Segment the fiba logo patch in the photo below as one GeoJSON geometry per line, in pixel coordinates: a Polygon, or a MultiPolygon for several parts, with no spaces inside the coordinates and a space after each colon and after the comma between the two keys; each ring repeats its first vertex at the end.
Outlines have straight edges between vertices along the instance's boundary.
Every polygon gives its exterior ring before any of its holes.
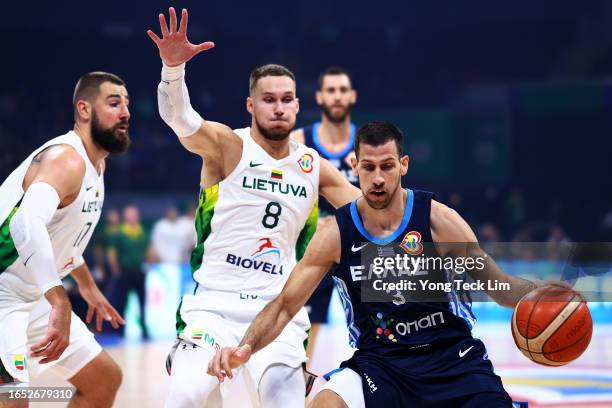
{"type": "Polygon", "coordinates": [[[393,318],[385,319],[382,313],[378,312],[375,317],[371,317],[375,325],[379,327],[376,328],[376,339],[385,338],[393,342],[397,342],[396,336],[392,333],[389,327],[394,320],[393,318]]]}
{"type": "Polygon", "coordinates": [[[423,250],[423,246],[421,242],[421,234],[416,231],[409,231],[404,237],[400,245],[399,246],[406,252],[411,255],[419,255],[423,250]]]}
{"type": "Polygon", "coordinates": [[[298,161],[297,162],[301,169],[304,173],[308,173],[312,172],[314,159],[312,155],[307,153],[303,155],[302,155],[298,161]]]}

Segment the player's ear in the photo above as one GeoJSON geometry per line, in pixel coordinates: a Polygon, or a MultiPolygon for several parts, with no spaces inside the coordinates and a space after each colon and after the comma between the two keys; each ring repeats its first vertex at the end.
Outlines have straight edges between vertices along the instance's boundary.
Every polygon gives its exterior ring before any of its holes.
{"type": "Polygon", "coordinates": [[[300,99],[296,97],[295,99],[296,107],[296,114],[299,113],[300,107],[299,100],[300,99]]]}
{"type": "Polygon", "coordinates": [[[76,102],[75,108],[76,112],[76,116],[80,117],[82,120],[87,121],[92,118],[91,117],[92,107],[90,103],[85,100],[81,99],[76,102]]]}
{"type": "Polygon", "coordinates": [[[348,154],[350,154],[350,159],[353,175],[355,175],[357,178],[358,176],[357,168],[358,160],[355,152],[354,151],[348,154]]]}
{"type": "Polygon", "coordinates": [[[404,156],[400,158],[401,174],[402,176],[406,175],[408,170],[409,164],[409,157],[408,155],[404,155],[404,156]]]}
{"type": "Polygon", "coordinates": [[[350,99],[351,104],[355,104],[357,101],[357,91],[353,89],[351,92],[351,101],[350,99]]]}
{"type": "Polygon", "coordinates": [[[250,96],[246,98],[246,107],[247,111],[251,114],[253,114],[253,108],[254,108],[253,104],[253,100],[250,96]]]}
{"type": "Polygon", "coordinates": [[[323,105],[323,95],[321,90],[317,90],[319,91],[316,91],[315,96],[316,101],[319,106],[323,105]]]}

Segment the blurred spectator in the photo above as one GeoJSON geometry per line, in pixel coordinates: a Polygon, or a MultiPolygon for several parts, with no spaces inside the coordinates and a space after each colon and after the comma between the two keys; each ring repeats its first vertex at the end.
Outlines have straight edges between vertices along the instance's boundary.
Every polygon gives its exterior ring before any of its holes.
{"type": "Polygon", "coordinates": [[[183,255],[182,255],[186,262],[190,261],[191,254],[196,245],[197,239],[197,234],[195,228],[195,220],[197,209],[195,206],[191,205],[187,209],[186,214],[179,217],[179,221],[182,229],[185,241],[184,251],[183,255]]]}
{"type": "Polygon", "coordinates": [[[487,223],[480,226],[477,231],[477,236],[481,246],[485,252],[491,256],[496,259],[502,259],[504,256],[504,249],[508,246],[504,243],[501,243],[501,237],[499,232],[497,228],[493,223],[487,223]]]}
{"type": "Polygon", "coordinates": [[[547,241],[547,251],[548,259],[556,261],[561,260],[566,260],[569,254],[570,244],[570,238],[566,234],[564,230],[561,226],[557,225],[553,225],[550,229],[549,234],[547,241]]]}
{"type": "Polygon", "coordinates": [[[152,259],[149,243],[149,236],[141,224],[139,210],[134,206],[126,206],[123,211],[123,221],[118,232],[113,238],[108,248],[108,258],[113,280],[109,294],[113,304],[120,313],[125,316],[125,309],[129,293],[134,290],[138,297],[143,336],[144,340],[149,338],[145,322],[145,283],[146,263],[152,259]]]}
{"type": "Polygon", "coordinates": [[[156,222],[153,228],[151,237],[153,250],[157,261],[164,263],[173,263],[178,264],[188,262],[188,254],[193,247],[195,230],[194,221],[190,220],[186,217],[179,217],[177,208],[171,207],[167,209],[165,217],[156,222]]]}
{"type": "Polygon", "coordinates": [[[114,209],[109,209],[104,216],[104,223],[101,227],[97,229],[94,238],[93,256],[94,260],[94,266],[92,273],[96,282],[103,283],[109,279],[108,272],[111,270],[108,264],[107,251],[115,236],[119,233],[120,225],[120,216],[118,211],[114,209]]]}
{"type": "MultiPolygon", "coordinates": [[[[524,223],[526,214],[525,207],[525,202],[523,194],[519,188],[514,187],[507,198],[505,205],[505,215],[504,219],[506,220],[508,230],[513,232],[518,230],[524,223]]],[[[531,240],[531,236],[529,239],[518,238],[519,241],[526,241],[531,240]]],[[[523,235],[526,231],[522,231],[523,235]]],[[[517,235],[521,233],[520,230],[517,235]]],[[[517,239],[513,239],[515,242],[517,239]]]]}

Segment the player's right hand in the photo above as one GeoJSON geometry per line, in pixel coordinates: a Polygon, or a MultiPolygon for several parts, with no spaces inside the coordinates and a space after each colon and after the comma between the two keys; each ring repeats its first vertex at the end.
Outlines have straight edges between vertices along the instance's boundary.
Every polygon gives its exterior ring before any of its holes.
{"type": "Polygon", "coordinates": [[[68,346],[69,342],[71,315],[72,311],[70,303],[61,303],[52,307],[49,319],[47,334],[43,340],[31,347],[32,352],[31,357],[43,357],[40,361],[41,365],[56,360],[57,360],[68,346]]]}
{"type": "Polygon", "coordinates": [[[246,363],[249,359],[251,355],[251,346],[247,344],[237,347],[225,347],[215,353],[215,355],[209,363],[207,373],[212,376],[216,376],[219,382],[223,382],[226,375],[232,380],[233,376],[232,369],[236,368],[246,363]]]}
{"type": "Polygon", "coordinates": [[[186,9],[182,9],[182,14],[180,24],[177,32],[177,16],[174,7],[169,7],[170,24],[168,27],[164,13],[159,13],[159,19],[162,36],[160,39],[152,30],[147,30],[148,35],[158,47],[161,59],[168,66],[177,66],[188,61],[201,52],[213,48],[215,44],[209,41],[198,44],[191,44],[187,38],[187,34],[188,14],[186,9]]]}

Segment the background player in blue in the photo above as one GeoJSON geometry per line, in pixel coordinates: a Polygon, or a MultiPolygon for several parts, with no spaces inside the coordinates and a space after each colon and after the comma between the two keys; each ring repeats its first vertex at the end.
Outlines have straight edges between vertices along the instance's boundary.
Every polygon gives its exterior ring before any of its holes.
{"type": "MultiPolygon", "coordinates": [[[[358,177],[352,172],[351,160],[354,156],[354,143],[356,127],[351,121],[350,113],[357,99],[357,92],[353,89],[351,79],[347,71],[341,67],[331,66],[321,73],[318,79],[318,89],[315,95],[316,101],[321,108],[321,120],[291,133],[291,138],[315,149],[344,175],[353,185],[358,186],[358,177]]],[[[333,281],[330,275],[326,275],[308,301],[306,307],[311,323],[307,351],[307,355],[310,360],[314,352],[317,337],[321,324],[327,323],[328,311],[333,288],[333,281]]],[[[335,208],[322,197],[319,197],[319,210],[318,229],[332,219],[335,208]]]]}
{"type": "MultiPolygon", "coordinates": [[[[462,249],[464,257],[468,248],[475,248],[468,256],[485,255],[478,248],[476,237],[465,221],[453,210],[433,199],[432,193],[401,188],[400,179],[408,170],[408,156],[402,156],[403,137],[400,130],[391,124],[383,122],[372,122],[358,129],[356,140],[357,160],[352,164],[359,177],[363,197],[337,211],[335,219],[319,230],[279,296],[265,307],[251,325],[238,347],[221,349],[210,363],[208,372],[223,381],[226,375],[232,378],[231,369],[245,363],[251,356],[275,338],[285,325],[306,301],[325,273],[335,264],[334,278],[341,292],[346,311],[350,334],[358,349],[350,360],[346,361],[312,402],[311,407],[510,407],[512,402],[494,371],[482,342],[472,337],[471,330],[474,320],[469,305],[449,295],[448,302],[425,303],[403,302],[369,303],[362,301],[359,269],[363,269],[361,252],[365,247],[387,248],[392,242],[399,243],[408,235],[419,231],[423,243],[434,242],[438,257],[454,256],[443,243],[472,243],[454,246],[462,249]],[[383,320],[393,332],[378,331],[383,320]]],[[[507,275],[501,271],[490,257],[485,257],[483,270],[489,279],[510,284],[510,291],[488,293],[493,299],[504,306],[513,306],[525,294],[538,286],[533,282],[507,275]]]]}

